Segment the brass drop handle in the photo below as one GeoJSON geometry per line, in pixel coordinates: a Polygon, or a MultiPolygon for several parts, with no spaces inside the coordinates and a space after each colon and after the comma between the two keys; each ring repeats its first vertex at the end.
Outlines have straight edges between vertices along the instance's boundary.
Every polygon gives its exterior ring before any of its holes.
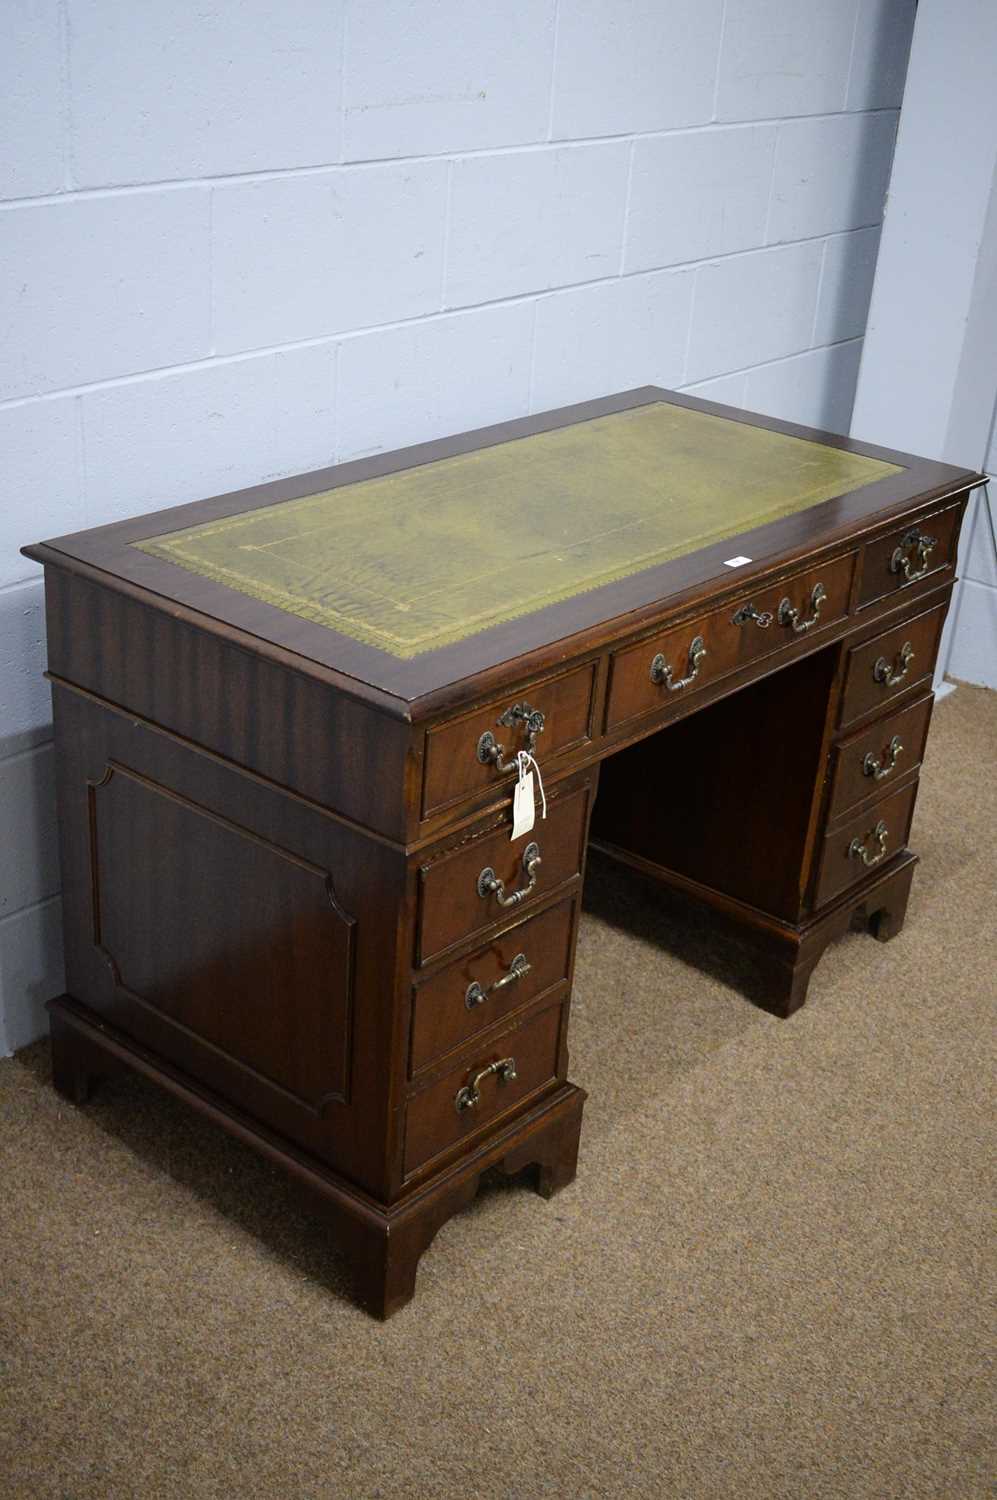
{"type": "Polygon", "coordinates": [[[879,657],[876,661],[873,668],[873,676],[876,683],[890,687],[900,684],[906,678],[910,662],[914,659],[915,653],[908,640],[902,646],[892,667],[884,657],[879,657]]]}
{"type": "Polygon", "coordinates": [[[911,582],[925,575],[928,570],[928,557],[937,544],[936,540],[915,528],[907,533],[892,554],[889,567],[892,574],[902,574],[905,582],[911,582]],[[917,563],[916,568],[908,554],[913,547],[917,563]]]}
{"type": "Polygon", "coordinates": [[[465,1005],[470,1010],[484,1003],[489,996],[515,983],[530,973],[531,967],[524,953],[518,953],[513,959],[508,971],[503,977],[484,987],[475,979],[469,984],[465,993],[465,1005]]]}
{"type": "Polygon", "coordinates": [[[495,1062],[473,1074],[468,1083],[459,1089],[455,1097],[455,1107],[458,1115],[478,1105],[481,1098],[480,1085],[482,1080],[492,1074],[497,1075],[498,1081],[502,1084],[514,1081],[518,1077],[514,1058],[510,1056],[495,1062]]]}
{"type": "MultiPolygon", "coordinates": [[[[513,728],[520,723],[526,730],[525,748],[531,755],[535,751],[537,736],[544,731],[545,717],[542,711],[534,709],[526,701],[512,705],[502,713],[496,721],[498,725],[513,728]]],[[[516,770],[516,756],[508,761],[504,759],[504,747],[498,743],[491,731],[485,731],[477,741],[476,753],[479,763],[493,765],[501,774],[516,770]]]]}
{"type": "Polygon", "coordinates": [[[698,635],[691,642],[687,660],[686,675],[678,680],[674,680],[672,670],[662,653],[656,654],[652,661],[650,669],[650,680],[657,685],[664,685],[668,691],[673,692],[689,686],[697,677],[700,665],[708,653],[702,636],[698,635]]]}
{"type": "Polygon", "coordinates": [[[522,858],[522,868],[527,877],[527,884],[507,894],[504,882],[497,877],[492,867],[484,867],[477,878],[477,892],[481,899],[493,894],[501,907],[511,907],[523,901],[534,888],[537,882],[537,871],[542,861],[539,846],[536,842],[531,842],[524,851],[522,858]]]}
{"type": "Polygon", "coordinates": [[[868,867],[876,865],[885,857],[887,850],[887,837],[888,831],[886,823],[880,820],[870,834],[866,836],[874,846],[875,852],[871,853],[863,839],[857,836],[851,841],[848,850],[849,858],[861,858],[862,864],[868,867]]]}
{"type": "Polygon", "coordinates": [[[895,769],[898,759],[904,748],[899,735],[894,735],[882,755],[882,760],[875,757],[871,751],[866,754],[863,760],[863,774],[878,781],[884,779],[895,769]]]}
{"type": "Polygon", "coordinates": [[[759,612],[753,603],[749,602],[739,608],[732,618],[732,624],[742,624],[753,622],[760,628],[766,628],[770,627],[775,617],[768,611],[759,612]]]}
{"type": "Polygon", "coordinates": [[[778,607],[777,618],[780,625],[791,627],[794,633],[801,634],[807,631],[818,622],[821,608],[827,597],[826,591],[822,583],[818,582],[813,587],[810,598],[810,615],[801,619],[801,610],[793,607],[789,598],[783,598],[778,607]]]}

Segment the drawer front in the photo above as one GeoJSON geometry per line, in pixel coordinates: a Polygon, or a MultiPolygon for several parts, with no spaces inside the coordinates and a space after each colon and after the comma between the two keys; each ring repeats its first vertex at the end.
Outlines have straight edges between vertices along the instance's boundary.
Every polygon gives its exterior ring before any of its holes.
{"type": "Polygon", "coordinates": [[[529,746],[529,714],[542,714],[542,728],[535,734],[535,754],[544,771],[553,757],[590,739],[596,663],[589,663],[566,674],[537,683],[517,694],[494,700],[459,719],[441,724],[427,733],[423,809],[424,817],[498,784],[511,793],[515,752],[529,746]],[[501,747],[503,770],[495,764],[494,747],[501,747]],[[479,745],[486,734],[493,738],[481,747],[479,757],[479,745]]]}
{"type": "Polygon", "coordinates": [[[917,787],[915,783],[867,808],[825,839],[814,904],[818,908],[860,881],[903,849],[908,837],[917,787]]]}
{"type": "Polygon", "coordinates": [[[568,977],[572,951],[577,903],[571,899],[520,922],[413,990],[410,1071],[412,1075],[568,977]]]}
{"type": "Polygon", "coordinates": [[[613,655],[606,718],[607,729],[644,714],[654,712],[758,658],[787,647],[807,634],[845,618],[856,556],[850,554],[778,584],[749,593],[704,616],[672,628],[613,655]],[[816,590],[823,591],[824,597],[814,605],[816,590]]]}
{"type": "Polygon", "coordinates": [[[443,1151],[463,1142],[556,1079],[562,1007],[555,1004],[546,1008],[500,1038],[466,1066],[458,1067],[411,1099],[407,1107],[403,1172],[408,1175],[443,1151]]]}
{"type": "Polygon", "coordinates": [[[827,817],[829,822],[865,799],[889,790],[891,781],[896,781],[921,764],[933,700],[930,694],[913,705],[885,718],[837,745],[832,752],[831,789],[827,817]]]}
{"type": "Polygon", "coordinates": [[[959,524],[962,506],[956,505],[913,523],[909,522],[878,541],[871,543],[864,549],[858,600],[860,608],[928,578],[937,583],[943,581],[937,576],[943,568],[954,566],[959,524]]]}
{"type": "Polygon", "coordinates": [[[476,932],[516,914],[517,908],[529,905],[581,871],[589,805],[588,785],[548,801],[548,817],[537,820],[534,829],[512,843],[509,822],[445,855],[420,870],[419,961],[423,963],[476,932]],[[527,851],[536,844],[541,858],[531,877],[526,866],[527,851]],[[488,889],[488,872],[503,885],[501,890],[488,889]],[[509,901],[515,893],[523,893],[520,899],[509,901]]]}
{"type": "Polygon", "coordinates": [[[946,605],[941,605],[896,627],[849,651],[839,722],[845,726],[886,705],[916,684],[929,679],[934,668],[946,605]]]}

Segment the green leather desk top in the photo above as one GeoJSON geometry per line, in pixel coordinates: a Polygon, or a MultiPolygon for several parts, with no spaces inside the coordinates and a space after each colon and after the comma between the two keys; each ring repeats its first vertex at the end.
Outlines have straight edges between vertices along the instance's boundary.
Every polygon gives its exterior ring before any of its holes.
{"type": "Polygon", "coordinates": [[[796,512],[901,471],[891,463],[669,403],[652,403],[132,543],[144,552],[405,660],[796,512]]]}

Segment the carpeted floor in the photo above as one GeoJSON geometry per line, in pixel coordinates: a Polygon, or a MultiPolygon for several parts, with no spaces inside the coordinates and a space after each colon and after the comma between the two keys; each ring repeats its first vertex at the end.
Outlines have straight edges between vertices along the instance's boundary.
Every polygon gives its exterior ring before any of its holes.
{"type": "Polygon", "coordinates": [[[922,856],[905,930],[891,945],[852,935],[825,955],[802,1013],[782,1024],[752,1006],[729,987],[730,961],[711,959],[706,931],[678,932],[635,880],[600,865],[579,945],[571,1075],[590,1090],[577,1183],[548,1204],[519,1184],[486,1186],[470,1212],[449,1223],[423,1261],[416,1301],[382,1326],[345,1301],[336,1260],[277,1173],[139,1080],[117,1083],[79,1113],[49,1089],[44,1043],[0,1064],[0,1494],[31,1500],[235,1497],[474,1500],[478,1497],[705,1497],[969,1500],[989,1492],[988,1182],[990,1051],[995,980],[997,695],[964,686],[937,708],[912,841],[922,856]]]}

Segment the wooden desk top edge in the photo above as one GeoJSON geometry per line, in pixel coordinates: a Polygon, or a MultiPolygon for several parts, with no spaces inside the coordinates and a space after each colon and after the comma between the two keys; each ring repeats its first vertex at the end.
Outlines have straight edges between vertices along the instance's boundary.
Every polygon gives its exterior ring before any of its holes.
{"type": "Polygon", "coordinates": [[[886,525],[925,503],[966,492],[984,479],[976,472],[660,388],[649,386],[315,471],[145,514],[21,548],[33,560],[77,573],[201,627],[206,625],[243,649],[289,664],[390,715],[411,722],[457,707],[494,685],[540,672],[662,612],[743,590],[745,584],[811,551],[886,525]],[[898,465],[902,471],[798,513],[485,630],[456,643],[405,661],[132,548],[136,540],[425,464],[658,401],[673,404],[898,465]],[[726,577],[722,571],[723,557],[748,550],[754,561],[726,577]]]}

